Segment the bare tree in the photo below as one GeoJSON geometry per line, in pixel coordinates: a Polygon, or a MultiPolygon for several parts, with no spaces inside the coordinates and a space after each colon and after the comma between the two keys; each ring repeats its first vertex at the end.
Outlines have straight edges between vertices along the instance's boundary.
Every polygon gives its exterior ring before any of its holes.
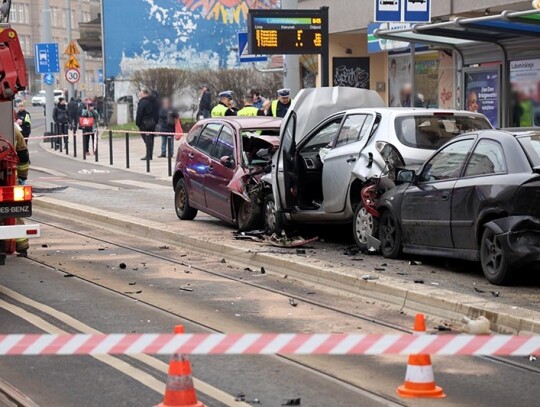
{"type": "Polygon", "coordinates": [[[270,98],[275,98],[277,90],[282,86],[283,80],[282,74],[278,73],[262,73],[252,68],[241,68],[237,69],[206,70],[192,71],[190,74],[190,79],[191,91],[194,97],[198,96],[200,86],[204,85],[208,87],[217,102],[217,96],[221,91],[230,90],[234,92],[235,99],[240,102],[244,95],[254,89],[258,90],[263,96],[270,98]]]}
{"type": "Polygon", "coordinates": [[[157,91],[162,97],[171,97],[185,88],[189,86],[190,77],[192,72],[183,69],[161,68],[155,68],[136,71],[131,78],[133,85],[138,89],[146,89],[149,91],[157,91]]]}

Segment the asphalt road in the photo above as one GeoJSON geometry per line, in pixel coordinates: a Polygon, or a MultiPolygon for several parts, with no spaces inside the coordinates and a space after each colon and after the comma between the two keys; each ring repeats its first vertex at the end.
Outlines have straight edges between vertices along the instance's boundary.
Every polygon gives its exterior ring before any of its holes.
{"type": "MultiPolygon", "coordinates": [[[[34,245],[30,259],[9,258],[7,267],[0,274],[0,333],[54,332],[58,329],[69,332],[170,332],[175,324],[184,324],[187,332],[203,332],[209,329],[225,332],[345,332],[383,333],[396,331],[368,320],[372,318],[407,328],[413,318],[385,305],[326,292],[320,287],[241,268],[173,246],[166,248],[155,242],[124,234],[108,232],[104,237],[102,230],[80,225],[77,235],[54,227],[66,223],[63,219],[38,212],[34,219],[43,222],[44,239],[34,245]],[[309,297],[331,308],[327,308],[300,300],[298,307],[292,307],[287,299],[291,296],[309,297]],[[119,262],[126,262],[127,268],[119,269],[119,262]],[[356,317],[359,313],[368,316],[367,320],[356,317]],[[183,291],[181,287],[189,287],[194,291],[183,291]],[[183,264],[166,259],[180,259],[183,264]],[[200,270],[222,274],[228,278],[200,270]],[[118,242],[121,246],[102,241],[118,242]],[[67,279],[65,273],[75,274],[67,279]]],[[[393,391],[404,379],[406,357],[310,357],[294,358],[304,366],[273,357],[212,356],[192,358],[201,399],[209,406],[237,405],[230,397],[242,392],[250,400],[259,399],[262,405],[279,406],[286,399],[300,397],[304,406],[373,406],[386,405],[433,406],[433,400],[399,400],[393,391]]],[[[165,378],[166,358],[152,361],[121,357],[97,360],[93,357],[0,357],[0,376],[44,406],[86,406],[107,405],[146,406],[158,403],[165,378]]],[[[540,372],[526,370],[531,362],[521,358],[519,368],[481,358],[433,358],[436,379],[448,395],[447,399],[437,401],[437,405],[501,407],[510,405],[535,406],[540,395],[537,385],[540,372]]],[[[440,321],[429,321],[428,326],[432,328],[440,321]]]]}

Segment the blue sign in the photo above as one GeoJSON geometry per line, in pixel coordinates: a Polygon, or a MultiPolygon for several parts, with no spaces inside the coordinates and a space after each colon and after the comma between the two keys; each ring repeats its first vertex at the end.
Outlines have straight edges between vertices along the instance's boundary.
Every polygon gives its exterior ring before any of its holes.
{"type": "Polygon", "coordinates": [[[238,49],[239,61],[243,63],[252,62],[263,62],[267,61],[267,57],[263,55],[256,55],[248,53],[248,34],[245,32],[238,32],[238,49]]]}
{"type": "Polygon", "coordinates": [[[376,22],[398,22],[402,21],[402,0],[375,0],[375,18],[374,16],[376,22]]]}
{"type": "Polygon", "coordinates": [[[405,0],[404,17],[404,21],[409,22],[431,22],[431,13],[430,0],[405,0]]]}
{"type": "Polygon", "coordinates": [[[102,70],[101,68],[97,70],[98,83],[101,84],[103,83],[103,68],[102,70]]]}
{"type": "Polygon", "coordinates": [[[35,65],[37,74],[58,73],[60,72],[59,56],[58,43],[36,43],[35,46],[35,65]]]}
{"type": "Polygon", "coordinates": [[[43,76],[43,80],[46,85],[53,85],[55,80],[54,75],[50,74],[52,73],[48,73],[43,76]]]}

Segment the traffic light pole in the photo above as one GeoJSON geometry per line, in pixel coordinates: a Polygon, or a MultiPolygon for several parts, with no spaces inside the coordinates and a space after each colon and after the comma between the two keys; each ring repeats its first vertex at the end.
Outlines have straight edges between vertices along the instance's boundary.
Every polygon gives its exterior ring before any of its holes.
{"type": "MultiPolygon", "coordinates": [[[[51,18],[51,11],[49,3],[49,0],[43,0],[42,20],[42,43],[52,43],[51,18]]],[[[45,112],[46,114],[46,132],[50,131],[53,122],[54,96],[53,92],[54,86],[54,82],[50,85],[44,82],[44,88],[45,86],[46,96],[45,112]]]]}

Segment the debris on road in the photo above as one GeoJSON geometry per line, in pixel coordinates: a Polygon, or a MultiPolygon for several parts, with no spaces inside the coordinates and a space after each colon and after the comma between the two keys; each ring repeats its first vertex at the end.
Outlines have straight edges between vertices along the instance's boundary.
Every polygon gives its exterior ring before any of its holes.
{"type": "Polygon", "coordinates": [[[238,393],[235,397],[234,401],[240,402],[244,402],[245,400],[245,394],[241,393],[238,393]]]}
{"type": "Polygon", "coordinates": [[[68,278],[75,277],[75,275],[70,273],[68,273],[63,275],[65,276],[63,277],[68,278]]]}
{"type": "Polygon", "coordinates": [[[142,293],[142,290],[137,290],[139,291],[127,291],[123,293],[125,294],[138,294],[142,293]]]}
{"type": "Polygon", "coordinates": [[[465,328],[468,334],[475,335],[486,335],[490,334],[490,322],[487,318],[483,316],[479,316],[476,320],[472,320],[464,315],[463,320],[466,324],[465,328]]]}
{"type": "Polygon", "coordinates": [[[385,271],[385,268],[381,267],[375,267],[374,270],[377,271],[385,271]]]}
{"type": "Polygon", "coordinates": [[[284,401],[281,405],[284,406],[300,406],[301,404],[301,398],[296,398],[292,399],[288,399],[284,401]]]}
{"type": "Polygon", "coordinates": [[[414,283],[417,284],[424,284],[425,282],[426,281],[419,279],[414,280],[414,283]]]}
{"type": "Polygon", "coordinates": [[[422,265],[422,262],[411,260],[413,261],[409,261],[409,265],[414,265],[412,266],[418,265],[422,265]]]}
{"type": "Polygon", "coordinates": [[[356,246],[351,246],[344,249],[343,250],[343,254],[347,256],[354,256],[360,253],[360,249],[356,246]]]}
{"type": "Polygon", "coordinates": [[[375,253],[379,251],[381,245],[381,241],[368,234],[367,237],[368,253],[375,253]]]}
{"type": "Polygon", "coordinates": [[[136,285],[136,282],[129,282],[128,285],[132,286],[136,285]]]}
{"type": "Polygon", "coordinates": [[[127,267],[128,266],[124,263],[120,263],[119,266],[120,269],[126,269],[127,267]]]}
{"type": "Polygon", "coordinates": [[[103,248],[98,248],[98,251],[104,251],[107,249],[103,248]]]}
{"type": "Polygon", "coordinates": [[[380,278],[377,276],[369,275],[365,275],[361,277],[362,279],[366,281],[371,280],[376,280],[380,278]]]}
{"type": "Polygon", "coordinates": [[[289,298],[289,304],[294,307],[297,307],[298,306],[298,302],[293,298],[289,298]]]}
{"type": "Polygon", "coordinates": [[[159,249],[162,250],[169,250],[170,248],[169,246],[163,245],[165,246],[160,246],[159,249]]]}
{"type": "Polygon", "coordinates": [[[46,244],[42,244],[41,247],[43,248],[47,248],[50,247],[46,244]]]}
{"type": "Polygon", "coordinates": [[[306,250],[304,249],[297,248],[296,250],[296,254],[299,255],[304,255],[306,254],[306,250]]]}
{"type": "Polygon", "coordinates": [[[491,291],[491,294],[495,297],[499,297],[500,294],[499,291],[491,291]]]}
{"type": "Polygon", "coordinates": [[[490,291],[482,290],[476,287],[474,287],[474,291],[478,293],[487,293],[487,292],[491,293],[493,297],[499,297],[500,293],[499,291],[490,291]]]}
{"type": "Polygon", "coordinates": [[[536,361],[537,359],[535,355],[530,355],[529,357],[529,361],[532,362],[536,361]]]}
{"type": "Polygon", "coordinates": [[[266,271],[264,267],[262,265],[261,268],[260,273],[262,274],[266,274],[266,271]]]}
{"type": "Polygon", "coordinates": [[[225,258],[222,258],[220,261],[220,263],[224,264],[227,263],[225,258]]]}
{"type": "Polygon", "coordinates": [[[439,325],[433,329],[442,332],[448,332],[453,330],[449,327],[445,325],[439,325]]]}
{"type": "Polygon", "coordinates": [[[287,248],[294,248],[304,246],[315,241],[319,240],[319,237],[314,237],[310,239],[305,239],[300,236],[290,238],[285,235],[281,236],[276,235],[278,234],[274,234],[266,241],[270,244],[276,247],[287,248]]]}
{"type": "Polygon", "coordinates": [[[195,289],[188,287],[183,286],[178,289],[182,291],[192,292],[195,291],[193,290],[195,289]]]}
{"type": "Polygon", "coordinates": [[[437,282],[431,282],[430,284],[435,286],[439,286],[441,284],[437,282]]]}

